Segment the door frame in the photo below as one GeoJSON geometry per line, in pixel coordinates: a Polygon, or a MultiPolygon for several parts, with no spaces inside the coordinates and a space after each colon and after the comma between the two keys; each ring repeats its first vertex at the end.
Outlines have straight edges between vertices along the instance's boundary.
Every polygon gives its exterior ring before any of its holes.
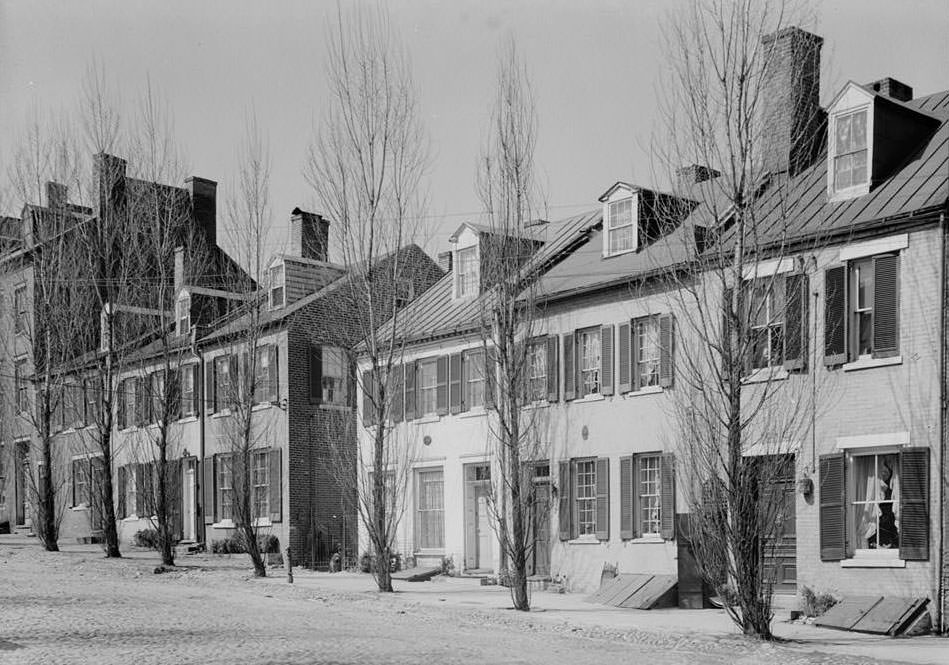
{"type": "Polygon", "coordinates": [[[182,456],[181,472],[182,510],[182,537],[186,539],[185,532],[189,526],[185,524],[184,514],[186,505],[190,504],[191,536],[193,542],[198,542],[200,537],[199,531],[198,506],[198,462],[197,457],[193,456],[182,456]],[[190,467],[192,474],[191,491],[189,497],[185,492],[186,485],[185,481],[190,467]]]}
{"type": "MultiPolygon", "coordinates": [[[[492,542],[491,560],[492,568],[485,568],[486,561],[482,561],[478,554],[478,541],[476,528],[477,520],[477,507],[478,489],[487,488],[489,497],[491,488],[491,465],[490,461],[468,463],[463,465],[463,504],[464,526],[464,564],[465,570],[492,571],[497,564],[492,542]],[[477,468],[487,469],[487,478],[477,478],[477,468]],[[469,561],[475,559],[476,566],[469,566],[469,561]],[[469,515],[469,507],[472,511],[469,515]]],[[[486,527],[491,528],[489,523],[486,527]]]]}

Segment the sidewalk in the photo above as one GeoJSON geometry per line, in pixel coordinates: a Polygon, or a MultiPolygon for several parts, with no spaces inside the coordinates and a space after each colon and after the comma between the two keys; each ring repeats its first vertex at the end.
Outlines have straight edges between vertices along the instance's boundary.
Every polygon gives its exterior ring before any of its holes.
{"type": "MultiPolygon", "coordinates": [[[[541,623],[567,630],[578,628],[614,633],[640,632],[674,639],[678,638],[703,639],[717,642],[739,640],[738,632],[723,610],[683,610],[675,608],[644,611],[608,607],[584,602],[585,595],[534,592],[531,613],[504,613],[505,618],[523,621],[532,625],[541,623]]],[[[774,635],[787,641],[782,645],[795,650],[862,657],[925,665],[946,665],[949,661],[949,639],[932,636],[894,639],[882,636],[831,630],[808,625],[775,620],[774,635]]],[[[394,580],[395,595],[378,598],[392,603],[446,607],[473,611],[496,612],[511,609],[509,589],[496,586],[480,586],[479,579],[438,576],[431,581],[413,583],[394,580]]],[[[301,569],[294,572],[296,586],[327,592],[376,596],[374,583],[370,575],[353,573],[318,573],[301,569]]],[[[272,577],[257,581],[272,584],[286,584],[285,578],[278,573],[272,577]]]]}

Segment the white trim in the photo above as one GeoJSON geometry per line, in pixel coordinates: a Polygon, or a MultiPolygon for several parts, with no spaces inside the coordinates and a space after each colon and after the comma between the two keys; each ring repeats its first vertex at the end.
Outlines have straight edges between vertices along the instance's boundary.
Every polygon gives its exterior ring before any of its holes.
{"type": "Polygon", "coordinates": [[[875,358],[869,357],[865,358],[861,358],[855,361],[847,363],[842,366],[843,371],[855,371],[879,367],[898,365],[902,364],[902,355],[883,358],[875,358]]]}
{"type": "Polygon", "coordinates": [[[571,400],[572,403],[586,403],[603,401],[607,398],[602,394],[598,392],[596,393],[591,393],[581,397],[571,400]]]}
{"type": "Polygon", "coordinates": [[[597,538],[594,534],[585,534],[571,540],[565,542],[569,545],[584,545],[599,544],[607,541],[602,541],[597,538]]]}
{"type": "Polygon", "coordinates": [[[647,386],[635,391],[632,391],[622,394],[625,399],[646,395],[657,394],[664,392],[664,388],[660,385],[656,385],[654,386],[647,386]]]}
{"type": "Polygon", "coordinates": [[[272,408],[273,404],[269,401],[257,403],[252,406],[252,412],[264,410],[272,408]]]}
{"type": "Polygon", "coordinates": [[[470,418],[483,417],[487,415],[487,412],[483,406],[478,407],[474,407],[467,411],[460,412],[456,415],[460,418],[470,418]]]}
{"type": "Polygon", "coordinates": [[[907,430],[902,432],[871,434],[843,437],[837,437],[836,442],[836,449],[841,450],[863,448],[903,446],[910,445],[910,434],[907,430]]]}
{"type": "Polygon", "coordinates": [[[783,440],[775,443],[760,441],[751,445],[746,449],[742,451],[742,457],[753,457],[773,455],[784,455],[796,453],[800,448],[800,444],[787,440],[783,440]]]}
{"type": "Polygon", "coordinates": [[[631,544],[661,544],[665,542],[665,541],[660,534],[650,534],[639,537],[626,541],[631,544]]]}
{"type": "Polygon", "coordinates": [[[446,455],[435,458],[430,458],[423,460],[412,462],[410,468],[413,470],[440,469],[444,469],[444,464],[447,459],[446,455]]]}
{"type": "Polygon", "coordinates": [[[220,529],[226,529],[235,528],[235,525],[232,519],[223,519],[218,522],[211,525],[211,528],[220,529]]]}
{"type": "Polygon", "coordinates": [[[905,560],[899,558],[899,549],[895,548],[889,548],[887,549],[860,549],[856,550],[851,558],[842,560],[839,565],[844,568],[905,568],[905,560]]]}
{"type": "Polygon", "coordinates": [[[441,416],[437,414],[428,414],[416,418],[408,422],[412,422],[418,424],[427,424],[436,423],[441,420],[441,416]]]}
{"type": "Polygon", "coordinates": [[[890,252],[902,250],[908,248],[908,234],[900,234],[857,243],[853,243],[841,248],[839,252],[839,261],[845,261],[890,252]]]}
{"type": "Polygon", "coordinates": [[[753,279],[791,272],[795,269],[795,258],[791,257],[787,257],[780,259],[776,259],[759,262],[755,264],[744,266],[742,276],[743,280],[753,279]]]}
{"type": "Polygon", "coordinates": [[[789,377],[789,373],[782,364],[777,366],[763,367],[752,371],[752,373],[742,379],[742,384],[750,384],[761,383],[776,380],[785,380],[789,377]]]}
{"type": "Polygon", "coordinates": [[[463,453],[458,455],[458,459],[465,460],[465,463],[473,463],[477,461],[485,462],[489,462],[493,459],[493,455],[489,453],[482,453],[463,453]]]}

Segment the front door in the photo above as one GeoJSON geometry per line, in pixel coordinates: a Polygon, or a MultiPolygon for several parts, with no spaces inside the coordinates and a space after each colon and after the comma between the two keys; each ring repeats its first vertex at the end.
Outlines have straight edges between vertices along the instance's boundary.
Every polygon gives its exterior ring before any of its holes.
{"type": "Polygon", "coordinates": [[[15,461],[14,465],[15,481],[15,521],[17,525],[24,525],[29,511],[29,498],[27,489],[28,485],[29,466],[28,443],[22,442],[16,444],[15,449],[15,461]]]}
{"type": "Polygon", "coordinates": [[[482,571],[493,570],[494,564],[492,549],[493,545],[493,531],[491,525],[490,494],[490,467],[487,463],[465,466],[465,527],[466,531],[465,544],[465,569],[482,571]]]}
{"type": "Polygon", "coordinates": [[[531,554],[529,574],[539,576],[549,576],[550,570],[550,484],[546,483],[536,483],[534,487],[534,500],[532,507],[533,550],[531,554]]]}
{"type": "Polygon", "coordinates": [[[196,463],[195,458],[184,458],[182,465],[182,532],[183,540],[192,542],[196,541],[196,511],[195,500],[196,494],[195,465],[196,463]]]}
{"type": "Polygon", "coordinates": [[[765,575],[774,581],[774,591],[778,593],[797,593],[796,570],[796,503],[794,469],[794,457],[789,455],[782,459],[772,458],[776,471],[772,470],[769,475],[773,478],[770,488],[764,488],[765,501],[774,502],[773,514],[776,526],[774,534],[767,541],[765,549],[765,575]]]}
{"type": "Polygon", "coordinates": [[[492,557],[492,547],[493,533],[490,523],[489,496],[489,488],[483,485],[475,486],[476,518],[475,522],[476,540],[476,563],[475,568],[480,569],[493,568],[492,557]]]}

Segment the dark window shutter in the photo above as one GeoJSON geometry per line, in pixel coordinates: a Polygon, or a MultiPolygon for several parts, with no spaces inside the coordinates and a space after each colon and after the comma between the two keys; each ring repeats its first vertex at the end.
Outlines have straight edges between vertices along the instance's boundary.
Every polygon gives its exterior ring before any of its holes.
{"type": "Polygon", "coordinates": [[[666,540],[671,540],[675,538],[675,473],[674,454],[666,453],[660,456],[660,501],[660,529],[661,537],[666,540]]]}
{"type": "Polygon", "coordinates": [[[609,509],[610,505],[609,482],[609,458],[597,458],[596,463],[596,512],[595,535],[598,540],[609,540],[609,509]]]}
{"type": "Polygon", "coordinates": [[[659,317],[660,366],[660,386],[667,389],[673,385],[674,377],[674,321],[672,315],[667,314],[659,317]]]}
{"type": "Polygon", "coordinates": [[[625,456],[620,458],[620,535],[621,539],[633,539],[633,534],[633,456],[625,456]]]}
{"type": "Polygon", "coordinates": [[[391,419],[396,423],[401,422],[404,418],[404,366],[401,364],[393,367],[394,379],[392,382],[391,405],[391,419]]]}
{"type": "MultiPolygon", "coordinates": [[[[721,349],[721,356],[724,364],[731,361],[730,355],[737,352],[744,346],[740,339],[737,348],[733,348],[732,343],[732,335],[734,331],[734,322],[731,316],[732,310],[732,300],[734,296],[734,287],[724,287],[722,297],[722,322],[720,343],[721,349]]],[[[734,361],[738,361],[737,357],[734,361]]]]}
{"type": "Polygon", "coordinates": [[[498,392],[497,369],[497,350],[493,347],[485,349],[483,365],[484,387],[484,405],[486,409],[490,409],[494,408],[496,401],[498,392]]]}
{"type": "Polygon", "coordinates": [[[806,274],[800,273],[786,274],[785,281],[785,356],[784,365],[787,370],[801,370],[806,368],[806,361],[808,345],[807,327],[808,323],[807,309],[808,287],[808,278],[806,274]]]}
{"type": "Polygon", "coordinates": [[[895,255],[887,255],[874,258],[874,290],[873,313],[873,357],[891,357],[899,354],[899,257],[895,255]]]}
{"type": "Polygon", "coordinates": [[[169,460],[167,463],[167,470],[170,477],[168,479],[168,497],[169,507],[172,529],[174,536],[179,541],[183,539],[183,512],[184,502],[182,482],[183,464],[181,459],[176,460],[169,460]]]}
{"type": "Polygon", "coordinates": [[[405,420],[409,421],[416,418],[416,362],[412,361],[405,364],[405,379],[404,383],[405,387],[404,401],[405,407],[405,420]]]}
{"type": "Polygon", "coordinates": [[[226,404],[226,408],[236,408],[238,402],[248,397],[252,400],[253,396],[244,396],[244,387],[252,384],[246,378],[249,365],[247,352],[246,351],[241,354],[242,358],[240,360],[236,354],[233,354],[228,357],[229,367],[229,387],[230,395],[225,396],[226,404]]]}
{"type": "Polygon", "coordinates": [[[151,486],[150,482],[146,483],[146,476],[150,471],[149,466],[142,463],[136,464],[136,499],[135,514],[140,518],[145,517],[146,495],[151,486]]]}
{"type": "Polygon", "coordinates": [[[116,417],[118,424],[120,430],[127,428],[127,409],[129,384],[129,380],[123,380],[118,383],[119,389],[115,399],[116,405],[116,417]]]}
{"type": "Polygon", "coordinates": [[[633,455],[632,480],[633,484],[632,499],[632,512],[633,516],[632,527],[633,538],[642,536],[641,529],[641,508],[640,504],[641,472],[641,465],[642,455],[633,455]]]}
{"type": "Polygon", "coordinates": [[[618,341],[617,339],[619,368],[618,375],[618,390],[620,394],[629,392],[632,388],[632,383],[631,370],[632,366],[631,359],[631,336],[629,323],[624,323],[619,325],[618,330],[618,341]]]}
{"type": "Polygon", "coordinates": [[[278,349],[277,345],[274,344],[269,346],[267,351],[269,364],[268,370],[269,392],[268,399],[272,402],[277,402],[279,398],[279,394],[278,349]]]}
{"type": "Polygon", "coordinates": [[[638,337],[638,320],[632,320],[630,327],[630,347],[631,367],[630,371],[631,387],[631,391],[637,391],[641,389],[641,379],[639,374],[638,349],[639,342],[638,337]]]}
{"type": "Polygon", "coordinates": [[[126,484],[127,480],[127,468],[124,466],[118,468],[118,486],[117,517],[120,519],[127,517],[126,506],[126,498],[127,488],[126,484]]]}
{"type": "Polygon", "coordinates": [[[557,335],[551,335],[546,337],[546,365],[547,401],[554,402],[558,400],[559,392],[558,388],[559,386],[558,339],[557,335]]]}
{"type": "Polygon", "coordinates": [[[613,325],[606,325],[601,327],[601,353],[600,376],[600,394],[605,395],[612,395],[614,392],[614,364],[613,341],[613,325]]]}
{"type": "Polygon", "coordinates": [[[362,405],[363,425],[367,427],[373,424],[374,420],[373,410],[374,410],[373,402],[374,382],[373,384],[372,373],[369,369],[362,372],[362,380],[363,400],[362,405]]]}
{"type": "Polygon", "coordinates": [[[272,522],[278,522],[282,520],[282,456],[282,452],[280,448],[272,448],[269,453],[268,457],[269,467],[269,517],[272,522]]]}
{"type": "Polygon", "coordinates": [[[449,412],[449,400],[448,389],[449,387],[448,356],[439,356],[436,361],[436,413],[443,416],[449,412]]]}
{"type": "Polygon", "coordinates": [[[204,458],[202,465],[203,467],[203,479],[204,483],[203,492],[203,500],[204,524],[213,524],[216,520],[215,489],[215,456],[204,458]]]}
{"type": "Polygon", "coordinates": [[[845,457],[843,453],[820,456],[819,467],[820,556],[822,561],[838,561],[846,558],[846,523],[845,472],[845,457]]]}
{"type": "Polygon", "coordinates": [[[191,371],[193,380],[192,384],[193,388],[192,404],[193,414],[196,416],[200,414],[201,384],[201,378],[202,374],[198,364],[193,364],[184,371],[191,371]]]}
{"type": "Polygon", "coordinates": [[[824,364],[829,366],[844,364],[847,360],[847,320],[848,316],[847,295],[847,279],[846,266],[836,266],[825,271],[824,336],[824,364]]]}
{"type": "Polygon", "coordinates": [[[929,448],[924,447],[904,448],[900,453],[899,538],[899,555],[902,560],[928,560],[930,545],[929,464],[930,456],[929,448]]]}
{"type": "Polygon", "coordinates": [[[575,337],[573,333],[568,333],[563,336],[563,361],[564,401],[574,400],[576,396],[576,375],[574,359],[575,349],[575,337]]]}
{"type": "Polygon", "coordinates": [[[309,402],[312,404],[319,404],[322,400],[322,348],[316,344],[309,347],[309,369],[308,373],[309,383],[309,402]]]}
{"type": "Polygon", "coordinates": [[[559,461],[559,490],[558,505],[559,538],[563,541],[570,540],[572,536],[572,505],[571,498],[572,494],[571,465],[570,461],[559,461]]]}
{"type": "Polygon", "coordinates": [[[216,389],[216,376],[215,374],[216,360],[211,358],[206,365],[206,381],[205,385],[206,391],[206,403],[207,413],[213,414],[217,412],[216,389]]]}
{"type": "Polygon", "coordinates": [[[449,405],[450,413],[454,414],[459,413],[462,409],[462,356],[459,352],[449,357],[449,405]]]}

